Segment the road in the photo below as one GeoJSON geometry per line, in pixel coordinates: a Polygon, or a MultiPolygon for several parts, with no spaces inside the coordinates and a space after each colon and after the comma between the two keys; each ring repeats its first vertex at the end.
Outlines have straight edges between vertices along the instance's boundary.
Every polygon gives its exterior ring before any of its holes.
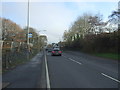
{"type": "Polygon", "coordinates": [[[62,56],[51,56],[50,53],[47,53],[47,61],[49,76],[49,83],[51,88],[118,88],[118,85],[120,82],[118,79],[118,62],[113,60],[111,60],[95,57],[85,54],[77,52],[73,52],[67,51],[68,52],[64,52],[62,56]]]}
{"type": "Polygon", "coordinates": [[[31,61],[17,67],[4,74],[3,73],[2,81],[4,82],[8,82],[11,84],[6,88],[44,88],[47,86],[51,88],[118,88],[118,84],[120,84],[120,82],[118,79],[118,62],[114,60],[110,60],[96,57],[88,55],[83,53],[70,51],[65,51],[62,56],[51,56],[51,54],[50,53],[46,53],[44,56],[43,53],[38,53],[31,61]]]}

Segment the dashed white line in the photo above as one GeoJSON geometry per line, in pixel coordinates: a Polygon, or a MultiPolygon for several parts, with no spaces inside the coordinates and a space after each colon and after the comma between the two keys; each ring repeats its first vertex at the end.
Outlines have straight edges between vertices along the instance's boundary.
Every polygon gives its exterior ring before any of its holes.
{"type": "MultiPolygon", "coordinates": [[[[112,80],[116,81],[116,82],[120,83],[120,81],[110,76],[103,73],[101,73],[102,75],[106,77],[111,79],[112,80]]],[[[73,58],[67,58],[70,60],[79,64],[81,64],[81,63],[77,61],[72,59],[73,58]]],[[[68,57],[64,56],[62,56],[66,58],[68,57]]]]}
{"type": "MultiPolygon", "coordinates": [[[[73,58],[68,58],[68,59],[81,65],[83,63],[81,63],[77,61],[72,59],[73,58]]],[[[67,57],[63,55],[63,57],[67,58],[67,57]]]]}
{"type": "Polygon", "coordinates": [[[66,56],[62,55],[63,57],[68,58],[66,56]]]}
{"type": "Polygon", "coordinates": [[[120,81],[110,76],[103,73],[101,73],[102,75],[111,79],[119,83],[120,83],[120,81]]]}
{"type": "Polygon", "coordinates": [[[77,61],[70,58],[67,58],[70,60],[79,64],[81,64],[81,63],[77,61]]]}

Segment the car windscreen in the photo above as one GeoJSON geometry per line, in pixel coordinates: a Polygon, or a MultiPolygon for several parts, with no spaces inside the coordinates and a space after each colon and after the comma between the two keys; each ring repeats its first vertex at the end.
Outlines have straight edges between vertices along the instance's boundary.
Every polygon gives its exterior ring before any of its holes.
{"type": "Polygon", "coordinates": [[[53,50],[56,51],[61,51],[59,50],[53,50]]]}

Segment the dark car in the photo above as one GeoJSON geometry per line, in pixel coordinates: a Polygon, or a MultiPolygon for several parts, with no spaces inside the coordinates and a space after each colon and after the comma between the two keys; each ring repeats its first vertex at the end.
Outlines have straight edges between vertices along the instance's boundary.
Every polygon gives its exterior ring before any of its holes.
{"type": "Polygon", "coordinates": [[[48,50],[48,52],[52,52],[52,48],[48,48],[47,52],[48,50]]]}
{"type": "Polygon", "coordinates": [[[62,55],[62,51],[59,49],[53,49],[51,53],[52,56],[57,55],[61,56],[62,55]]]}

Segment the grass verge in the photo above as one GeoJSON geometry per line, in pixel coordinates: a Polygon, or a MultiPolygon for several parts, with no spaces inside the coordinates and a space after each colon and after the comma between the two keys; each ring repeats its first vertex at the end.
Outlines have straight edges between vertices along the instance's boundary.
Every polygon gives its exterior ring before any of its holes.
{"type": "Polygon", "coordinates": [[[100,57],[111,59],[117,60],[120,59],[120,54],[110,53],[94,53],[93,55],[100,57]]]}

